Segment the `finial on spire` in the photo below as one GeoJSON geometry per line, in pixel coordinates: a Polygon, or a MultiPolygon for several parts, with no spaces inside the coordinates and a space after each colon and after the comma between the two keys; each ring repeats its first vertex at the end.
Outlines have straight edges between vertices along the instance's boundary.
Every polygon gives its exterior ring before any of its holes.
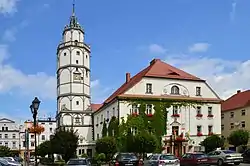
{"type": "Polygon", "coordinates": [[[72,15],[75,16],[75,0],[73,0],[73,6],[72,11],[72,15]]]}

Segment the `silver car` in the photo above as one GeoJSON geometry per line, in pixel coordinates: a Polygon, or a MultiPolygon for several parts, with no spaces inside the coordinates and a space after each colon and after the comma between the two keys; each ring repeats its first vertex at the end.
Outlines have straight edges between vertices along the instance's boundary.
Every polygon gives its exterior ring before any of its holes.
{"type": "Polygon", "coordinates": [[[83,158],[78,158],[76,159],[70,159],[67,163],[67,165],[74,166],[90,166],[90,163],[87,159],[83,158]]]}
{"type": "Polygon", "coordinates": [[[225,164],[230,164],[239,165],[243,162],[243,158],[241,154],[230,150],[215,150],[217,151],[213,151],[209,153],[208,152],[209,162],[212,165],[216,165],[221,166],[225,164]]]}
{"type": "Polygon", "coordinates": [[[179,159],[172,154],[154,154],[150,156],[148,161],[145,162],[145,165],[148,166],[163,166],[167,165],[176,166],[180,166],[180,162],[179,159]]]}

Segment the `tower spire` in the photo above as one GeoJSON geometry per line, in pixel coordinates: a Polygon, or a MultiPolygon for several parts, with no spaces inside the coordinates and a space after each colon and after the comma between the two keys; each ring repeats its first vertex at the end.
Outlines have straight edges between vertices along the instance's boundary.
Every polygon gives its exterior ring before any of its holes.
{"type": "Polygon", "coordinates": [[[73,0],[73,2],[72,6],[73,4],[72,9],[72,15],[75,16],[75,0],[73,0]]]}

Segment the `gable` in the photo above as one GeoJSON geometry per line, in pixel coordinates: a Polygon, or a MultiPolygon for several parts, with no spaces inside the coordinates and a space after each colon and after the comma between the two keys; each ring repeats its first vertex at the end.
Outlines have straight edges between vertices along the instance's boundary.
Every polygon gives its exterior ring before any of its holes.
{"type": "Polygon", "coordinates": [[[0,123],[15,123],[15,121],[5,118],[1,118],[3,119],[0,119],[0,123]]]}

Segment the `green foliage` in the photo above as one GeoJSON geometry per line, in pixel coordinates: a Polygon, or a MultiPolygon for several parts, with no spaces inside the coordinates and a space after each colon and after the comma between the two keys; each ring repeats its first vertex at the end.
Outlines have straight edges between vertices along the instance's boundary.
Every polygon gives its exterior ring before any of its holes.
{"type": "Polygon", "coordinates": [[[247,145],[248,144],[249,136],[249,132],[245,130],[236,130],[232,132],[231,133],[227,139],[228,139],[229,144],[230,144],[236,147],[243,145],[247,145]]]}
{"type": "Polygon", "coordinates": [[[99,154],[104,153],[107,159],[111,159],[111,158],[116,152],[117,151],[116,146],[116,139],[113,137],[109,137],[109,136],[107,137],[102,137],[102,138],[97,140],[96,143],[96,152],[99,154]]]}
{"type": "Polygon", "coordinates": [[[107,135],[107,127],[106,120],[104,119],[102,131],[102,137],[108,136],[107,135]]]}
{"type": "Polygon", "coordinates": [[[201,142],[200,145],[205,147],[205,149],[206,153],[210,152],[214,150],[216,150],[216,148],[223,147],[225,142],[225,139],[220,137],[217,135],[212,135],[208,137],[201,142]]]}
{"type": "Polygon", "coordinates": [[[88,158],[89,156],[85,153],[84,153],[80,156],[83,158],[88,158]]]}
{"type": "Polygon", "coordinates": [[[37,147],[37,154],[42,157],[46,157],[44,156],[48,155],[52,153],[51,148],[51,142],[50,141],[46,141],[42,143],[37,147]]]}
{"type": "Polygon", "coordinates": [[[0,146],[0,157],[10,157],[12,154],[10,148],[9,148],[5,146],[0,146]]]}
{"type": "Polygon", "coordinates": [[[119,131],[118,125],[119,127],[119,122],[117,118],[114,116],[113,116],[110,121],[108,127],[108,136],[117,136],[119,131]]]}
{"type": "Polygon", "coordinates": [[[67,162],[70,158],[74,157],[75,155],[78,143],[78,137],[74,131],[70,130],[61,130],[57,131],[51,141],[51,146],[52,152],[57,154],[61,154],[63,159],[67,162]]]}
{"type": "Polygon", "coordinates": [[[155,135],[151,134],[147,132],[141,132],[137,134],[134,137],[132,142],[131,143],[134,147],[134,151],[132,152],[143,153],[153,153],[156,149],[158,146],[158,141],[155,135]]]}

